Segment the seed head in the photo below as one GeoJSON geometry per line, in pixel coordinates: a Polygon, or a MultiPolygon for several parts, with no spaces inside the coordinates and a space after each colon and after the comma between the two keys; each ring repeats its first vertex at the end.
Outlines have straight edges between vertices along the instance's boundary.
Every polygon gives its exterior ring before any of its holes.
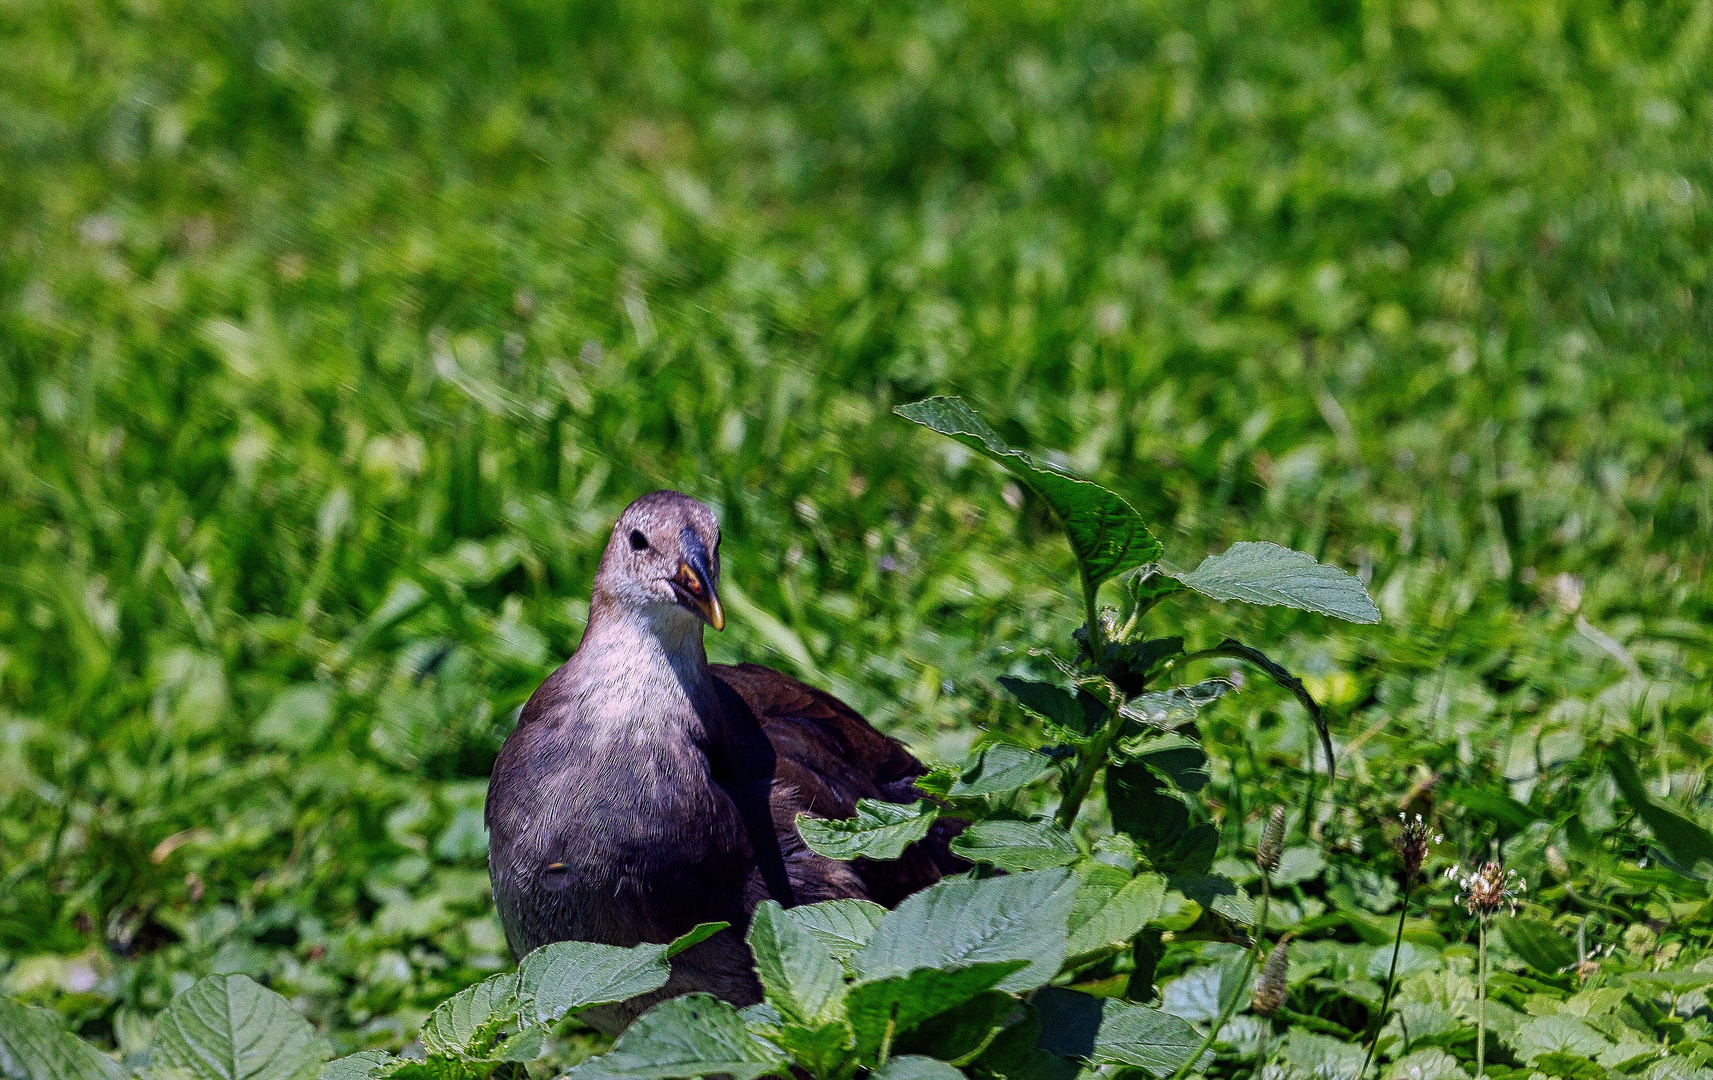
{"type": "Polygon", "coordinates": [[[1402,830],[1393,843],[1403,863],[1403,878],[1406,883],[1412,882],[1420,871],[1430,845],[1442,842],[1443,836],[1430,830],[1420,814],[1416,815],[1413,821],[1406,820],[1401,812],[1398,819],[1404,824],[1402,830]]]}
{"type": "Polygon", "coordinates": [[[1275,806],[1263,831],[1256,855],[1257,866],[1265,873],[1270,873],[1279,867],[1285,828],[1286,810],[1282,807],[1275,806]]]}
{"type": "Polygon", "coordinates": [[[1470,913],[1484,919],[1489,918],[1498,912],[1500,908],[1509,905],[1513,915],[1516,911],[1519,896],[1526,891],[1526,881],[1511,870],[1507,870],[1497,861],[1490,860],[1474,872],[1464,873],[1456,866],[1447,869],[1445,877],[1457,881],[1460,892],[1458,899],[1470,913]]]}
{"type": "Polygon", "coordinates": [[[1286,978],[1288,967],[1287,940],[1281,940],[1270,953],[1252,997],[1252,1007],[1259,1015],[1270,1016],[1282,1006],[1287,991],[1286,978]]]}

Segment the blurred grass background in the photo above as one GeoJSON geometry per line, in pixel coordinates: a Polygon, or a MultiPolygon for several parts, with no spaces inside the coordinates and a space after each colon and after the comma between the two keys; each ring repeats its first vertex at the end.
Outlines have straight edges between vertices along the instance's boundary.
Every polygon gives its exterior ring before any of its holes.
{"type": "MultiPolygon", "coordinates": [[[[1506,793],[1552,820],[1616,821],[1598,746],[1623,734],[1644,740],[1654,792],[1707,821],[1713,717],[1713,356],[1708,281],[1713,239],[1713,2],[1400,0],[843,4],[2,0],[0,21],[0,989],[55,1004],[94,1039],[142,1046],[150,1014],[196,973],[244,970],[269,978],[349,1047],[400,1044],[444,994],[510,961],[488,907],[480,811],[486,772],[517,705],[578,640],[592,567],[612,518],[636,494],[667,485],[704,498],[722,514],[731,629],[709,640],[715,660],[756,659],[823,682],[930,757],[957,758],[985,727],[1024,723],[989,680],[1070,632],[1069,558],[1038,507],[991,469],[889,415],[891,405],[938,391],[970,396],[1007,434],[1119,489],[1149,517],[1180,567],[1241,537],[1283,542],[1362,573],[1387,617],[1375,630],[1258,608],[1236,613],[1246,637],[1288,659],[1332,708],[1350,779],[1330,828],[1358,835],[1447,785],[1506,793]]],[[[1309,746],[1296,706],[1254,686],[1209,714],[1216,818],[1247,817],[1241,784],[1289,792],[1309,746]]],[[[1461,850],[1479,852],[1492,828],[1474,811],[1442,803],[1461,850]]],[[[1159,618],[1209,638],[1223,631],[1175,600],[1159,618]]],[[[1527,872],[1548,835],[1535,829],[1511,853],[1527,872]]]]}

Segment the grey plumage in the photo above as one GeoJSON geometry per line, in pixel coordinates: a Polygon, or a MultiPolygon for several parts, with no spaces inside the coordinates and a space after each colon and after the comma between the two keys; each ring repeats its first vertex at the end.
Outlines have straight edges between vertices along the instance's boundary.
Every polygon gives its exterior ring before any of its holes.
{"type": "Polygon", "coordinates": [[[920,764],[836,700],[766,668],[710,666],[703,648],[702,626],[724,624],[717,597],[719,526],[705,505],[674,492],[658,492],[633,502],[616,523],[597,572],[586,633],[574,656],[546,680],[527,703],[494,768],[487,809],[493,894],[512,949],[519,956],[548,941],[574,939],[625,945],[668,941],[702,921],[728,921],[734,926],[675,959],[671,982],[654,998],[599,1012],[590,1019],[615,1031],[657,997],[703,989],[741,1005],[760,999],[741,933],[755,905],[769,896],[785,904],[857,895],[891,903],[936,879],[947,860],[943,836],[895,864],[839,864],[808,851],[794,829],[797,811],[848,817],[860,796],[912,800],[920,764]]]}

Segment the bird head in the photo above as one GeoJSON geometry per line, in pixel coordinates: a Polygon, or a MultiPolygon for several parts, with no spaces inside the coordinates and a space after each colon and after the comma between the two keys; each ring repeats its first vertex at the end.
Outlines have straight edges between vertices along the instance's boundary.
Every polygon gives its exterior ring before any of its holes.
{"type": "Polygon", "coordinates": [[[675,491],[657,491],[637,499],[627,507],[616,522],[596,576],[596,592],[663,629],[687,630],[683,620],[700,620],[718,631],[724,628],[724,616],[718,595],[720,528],[712,511],[701,502],[675,491]]]}

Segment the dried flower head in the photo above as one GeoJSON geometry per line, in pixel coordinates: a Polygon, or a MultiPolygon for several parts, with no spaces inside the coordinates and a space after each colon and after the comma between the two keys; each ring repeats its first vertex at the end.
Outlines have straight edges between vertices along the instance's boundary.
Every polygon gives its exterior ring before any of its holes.
{"type": "Polygon", "coordinates": [[[1516,911],[1519,896],[1526,891],[1526,881],[1497,861],[1490,860],[1473,873],[1464,873],[1457,867],[1448,868],[1445,877],[1457,881],[1460,892],[1458,899],[1470,913],[1485,919],[1497,913],[1501,907],[1508,905],[1514,915],[1516,911]]]}
{"type": "Polygon", "coordinates": [[[1420,814],[1416,814],[1413,821],[1406,820],[1405,815],[1400,812],[1399,819],[1403,824],[1402,830],[1394,842],[1395,847],[1403,863],[1403,875],[1405,882],[1412,882],[1420,871],[1430,844],[1437,844],[1443,842],[1443,835],[1432,832],[1420,814]]]}
{"type": "Polygon", "coordinates": [[[1256,865],[1265,873],[1270,873],[1279,868],[1285,829],[1286,810],[1282,807],[1275,807],[1272,812],[1263,830],[1256,854],[1256,865]]]}
{"type": "Polygon", "coordinates": [[[1272,1016],[1282,1005],[1287,994],[1286,977],[1288,969],[1287,940],[1281,940],[1273,949],[1269,955],[1260,978],[1257,982],[1252,998],[1252,1009],[1261,1016],[1272,1016]]]}

